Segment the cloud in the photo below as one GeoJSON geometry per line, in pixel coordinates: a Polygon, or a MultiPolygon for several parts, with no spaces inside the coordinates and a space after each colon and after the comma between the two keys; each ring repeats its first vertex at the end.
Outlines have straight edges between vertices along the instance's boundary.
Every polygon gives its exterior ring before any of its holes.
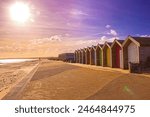
{"type": "Polygon", "coordinates": [[[117,36],[118,35],[116,31],[112,29],[111,28],[110,32],[113,36],[117,36]]]}
{"type": "Polygon", "coordinates": [[[99,43],[102,44],[103,44],[107,41],[108,42],[112,42],[116,39],[119,39],[119,37],[113,37],[109,38],[105,36],[102,36],[100,39],[99,43]]]}
{"type": "Polygon", "coordinates": [[[72,27],[81,27],[83,25],[79,22],[77,22],[73,23],[75,22],[71,23],[73,22],[69,22],[68,21],[67,26],[72,27]]]}
{"type": "Polygon", "coordinates": [[[109,35],[116,36],[119,34],[115,31],[117,30],[111,29],[110,30],[107,34],[109,35]]]}
{"type": "Polygon", "coordinates": [[[60,35],[55,35],[53,36],[39,39],[34,39],[30,41],[32,45],[33,44],[36,45],[37,44],[41,44],[51,42],[58,42],[62,41],[62,36],[60,35]]]}
{"type": "Polygon", "coordinates": [[[94,45],[98,43],[98,40],[94,39],[95,40],[80,40],[75,42],[75,45],[79,45],[90,46],[94,45]]]}
{"type": "Polygon", "coordinates": [[[140,35],[140,37],[150,37],[150,35],[140,35]]]}
{"type": "Polygon", "coordinates": [[[71,35],[67,33],[63,35],[67,36],[66,37],[72,36],[71,35]]]}
{"type": "Polygon", "coordinates": [[[4,58],[5,52],[7,57],[15,56],[20,57],[27,56],[25,57],[40,56],[56,56],[61,53],[68,52],[73,52],[77,49],[81,49],[83,48],[90,47],[93,45],[97,45],[98,43],[102,44],[106,41],[111,42],[115,39],[115,37],[109,38],[106,36],[102,36],[100,39],[96,37],[97,38],[85,37],[79,37],[73,38],[75,37],[68,37],[67,39],[63,39],[67,37],[60,35],[54,35],[46,38],[34,39],[31,41],[32,40],[27,40],[23,42],[18,43],[18,41],[17,41],[14,43],[6,46],[2,48],[1,46],[0,49],[3,54],[2,54],[4,58]],[[10,46],[11,45],[13,46],[10,46]]]}
{"type": "Polygon", "coordinates": [[[106,25],[105,28],[107,28],[108,32],[107,31],[107,35],[116,36],[118,35],[117,31],[111,28],[111,25],[106,25]]]}
{"type": "Polygon", "coordinates": [[[105,36],[103,36],[99,39],[102,41],[106,41],[107,39],[107,37],[105,36]]]}
{"type": "Polygon", "coordinates": [[[142,37],[150,37],[150,35],[146,34],[145,35],[143,34],[144,35],[139,34],[135,34],[135,36],[142,37]]]}
{"type": "Polygon", "coordinates": [[[78,40],[73,42],[75,43],[71,43],[72,47],[77,48],[75,49],[86,48],[87,46],[91,47],[93,45],[97,45],[99,42],[99,44],[103,44],[107,41],[108,42],[112,42],[116,39],[119,39],[119,37],[111,37],[111,38],[106,36],[102,36],[101,38],[100,36],[100,39],[86,40],[78,40]]]}
{"type": "Polygon", "coordinates": [[[82,16],[80,15],[84,16],[87,16],[88,14],[80,10],[76,9],[72,9],[70,13],[71,15],[78,16],[82,16]]]}
{"type": "Polygon", "coordinates": [[[62,40],[62,36],[60,35],[56,35],[52,36],[48,39],[51,41],[61,41],[62,40]]]}
{"type": "Polygon", "coordinates": [[[110,27],[111,29],[111,25],[106,25],[105,27],[109,29],[110,27]]]}

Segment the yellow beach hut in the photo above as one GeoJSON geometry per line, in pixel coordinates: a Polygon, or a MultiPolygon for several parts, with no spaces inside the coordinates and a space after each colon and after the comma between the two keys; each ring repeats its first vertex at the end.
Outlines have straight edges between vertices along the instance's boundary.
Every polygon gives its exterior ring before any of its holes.
{"type": "Polygon", "coordinates": [[[112,58],[111,55],[111,45],[112,43],[105,42],[105,45],[104,43],[102,50],[103,50],[103,54],[102,58],[103,56],[102,63],[103,63],[102,66],[105,67],[111,67],[112,58]]]}

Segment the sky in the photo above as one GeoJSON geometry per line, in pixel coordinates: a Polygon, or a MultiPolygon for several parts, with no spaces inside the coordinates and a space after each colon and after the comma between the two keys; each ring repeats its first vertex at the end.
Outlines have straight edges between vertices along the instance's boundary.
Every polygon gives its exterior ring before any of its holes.
{"type": "Polygon", "coordinates": [[[73,52],[77,49],[83,48],[89,46],[95,45],[98,43],[103,43],[106,41],[113,41],[115,38],[123,40],[129,35],[134,36],[150,36],[150,17],[149,13],[150,9],[150,0],[87,0],[0,0],[0,54],[0,58],[8,57],[33,57],[40,56],[44,57],[48,56],[56,56],[60,53],[69,52],[73,52]],[[25,23],[21,24],[12,20],[10,16],[10,6],[17,2],[22,2],[28,4],[30,11],[31,15],[29,19],[25,23]]]}

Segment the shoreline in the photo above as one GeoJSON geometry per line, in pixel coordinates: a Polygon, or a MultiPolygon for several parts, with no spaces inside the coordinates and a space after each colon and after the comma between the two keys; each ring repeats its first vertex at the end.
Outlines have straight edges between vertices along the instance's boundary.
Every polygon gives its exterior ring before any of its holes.
{"type": "Polygon", "coordinates": [[[39,59],[0,59],[0,65],[4,65],[9,64],[19,63],[28,62],[37,61],[39,59]]]}

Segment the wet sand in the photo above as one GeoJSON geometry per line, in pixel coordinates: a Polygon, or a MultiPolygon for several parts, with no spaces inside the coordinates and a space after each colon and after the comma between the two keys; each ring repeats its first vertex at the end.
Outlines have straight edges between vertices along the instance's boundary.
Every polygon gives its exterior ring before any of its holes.
{"type": "Polygon", "coordinates": [[[35,61],[30,62],[32,61],[28,62],[16,63],[10,64],[6,64],[0,65],[0,99],[2,99],[9,91],[29,73],[34,67],[34,66],[39,62],[35,61]]]}
{"type": "Polygon", "coordinates": [[[32,100],[86,100],[91,100],[96,99],[94,100],[105,99],[114,99],[112,100],[121,99],[146,99],[150,99],[150,77],[145,76],[136,74],[131,74],[118,71],[96,70],[88,68],[78,66],[61,62],[53,61],[43,61],[40,65],[37,71],[34,75],[30,82],[22,93],[19,99],[32,100]]]}

